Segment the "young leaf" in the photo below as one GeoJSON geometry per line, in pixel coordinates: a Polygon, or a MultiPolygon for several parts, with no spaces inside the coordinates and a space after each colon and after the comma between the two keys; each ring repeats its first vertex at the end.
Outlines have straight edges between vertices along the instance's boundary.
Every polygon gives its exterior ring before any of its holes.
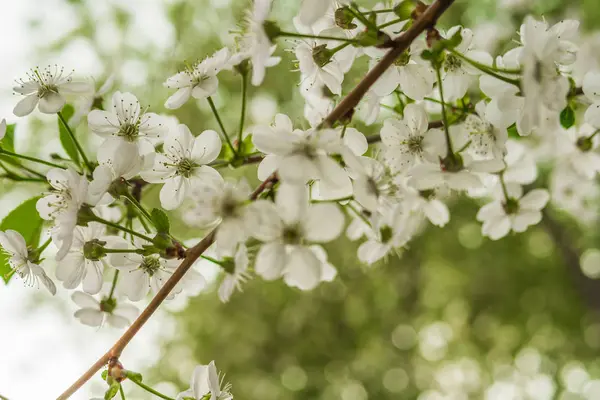
{"type": "MultiPolygon", "coordinates": [[[[43,222],[36,209],[36,203],[40,197],[34,197],[24,202],[8,214],[0,224],[0,231],[4,231],[10,229],[17,231],[24,237],[28,246],[34,247],[38,247],[43,222]]],[[[10,277],[5,276],[12,270],[8,264],[8,256],[0,251],[0,274],[6,283],[10,280],[10,277]]]]}
{"type": "Polygon", "coordinates": [[[569,104],[566,108],[561,111],[560,116],[560,122],[562,127],[566,129],[567,129],[574,125],[575,123],[575,113],[573,109],[569,104]]]}
{"type": "Polygon", "coordinates": [[[169,219],[167,215],[160,209],[154,208],[151,213],[152,220],[156,228],[159,233],[169,233],[170,227],[169,219]]]}
{"type": "MultiPolygon", "coordinates": [[[[0,148],[7,151],[15,153],[14,142],[14,136],[15,124],[7,125],[5,134],[4,138],[0,142],[0,148]]],[[[11,164],[16,165],[20,165],[20,160],[6,155],[0,155],[0,161],[4,161],[11,164]]]]}
{"type": "MultiPolygon", "coordinates": [[[[67,154],[74,162],[79,163],[79,154],[75,145],[72,139],[67,130],[63,125],[59,118],[58,122],[59,132],[59,137],[63,148],[67,154]]],[[[74,113],[74,109],[71,105],[67,104],[63,108],[61,112],[66,121],[68,122],[74,113]]]]}

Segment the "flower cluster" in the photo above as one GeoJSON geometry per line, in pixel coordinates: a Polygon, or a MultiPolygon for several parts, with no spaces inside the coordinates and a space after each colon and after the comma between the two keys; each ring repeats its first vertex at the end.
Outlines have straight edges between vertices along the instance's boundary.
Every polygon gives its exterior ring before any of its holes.
{"type": "MultiPolygon", "coordinates": [[[[388,52],[424,12],[403,7],[368,10],[331,1],[305,0],[295,21],[297,32],[284,31],[270,18],[271,0],[254,0],[235,48],[224,48],[166,79],[165,86],[176,91],[165,101],[165,109],[179,109],[191,98],[209,103],[220,129],[193,133],[185,124],[171,123],[165,115],[149,112],[132,93],[115,91],[106,110],[97,104],[110,85],[97,92],[86,82],[76,82],[59,67],[35,68],[13,90],[25,96],[14,108],[15,116],[29,115],[37,105],[42,113],[56,113],[73,145],[70,168],[19,154],[0,146],[0,154],[53,166],[44,176],[51,189],[38,200],[36,208],[58,250],[56,276],[80,308],[74,315],[85,325],[126,327],[137,314],[137,308],[125,301],[139,302],[156,293],[172,278],[176,284],[167,299],[183,293],[198,294],[208,283],[193,266],[181,279],[173,274],[191,252],[171,229],[167,212],[180,212],[185,222],[195,229],[214,229],[212,256],[203,256],[224,270],[218,297],[225,302],[254,274],[265,280],[282,279],[288,286],[307,291],[336,278],[337,270],[329,261],[326,245],[344,235],[357,242],[357,258],[368,266],[399,252],[429,224],[443,228],[451,219],[448,202],[462,195],[482,204],[476,215],[483,235],[495,240],[539,223],[549,202],[578,216],[584,215],[583,192],[589,193],[600,167],[597,134],[600,130],[600,71],[575,72],[571,67],[578,59],[578,22],[567,20],[551,25],[527,16],[519,30],[518,45],[496,58],[476,46],[473,31],[457,25],[444,32],[430,26],[390,63],[388,52]],[[247,80],[258,87],[266,78],[266,69],[281,62],[274,54],[279,37],[289,37],[297,62],[305,123],[294,123],[289,115],[277,114],[272,124],[245,128],[245,109],[241,109],[241,122],[237,138],[229,136],[214,104],[221,72],[241,75],[245,108],[247,80]],[[86,112],[88,132],[104,139],[92,163],[61,112],[69,95],[93,96],[86,112]],[[377,76],[357,108],[335,118],[328,117],[347,89],[343,78],[361,56],[377,76]],[[222,176],[219,167],[237,168],[260,160],[256,176],[262,183],[255,192],[247,181],[222,176]],[[160,208],[147,210],[143,200],[152,186],[160,185],[160,208]],[[375,127],[376,135],[366,136],[357,129],[353,118],[375,127]],[[538,172],[538,163],[551,166],[538,172]]],[[[27,242],[19,232],[9,229],[0,233],[0,242],[14,271],[30,285],[39,281],[53,294],[57,288],[39,263],[48,243],[27,242]]],[[[229,384],[222,386],[213,363],[195,369],[190,390],[179,394],[178,399],[230,399],[229,384]]],[[[0,141],[7,127],[0,123],[0,141]]]]}

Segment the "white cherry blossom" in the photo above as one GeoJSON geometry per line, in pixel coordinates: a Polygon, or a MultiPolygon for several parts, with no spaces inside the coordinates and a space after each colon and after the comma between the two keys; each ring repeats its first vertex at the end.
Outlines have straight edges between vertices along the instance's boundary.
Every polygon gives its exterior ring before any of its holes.
{"type": "Polygon", "coordinates": [[[93,178],[89,185],[88,200],[90,204],[97,205],[100,201],[103,205],[112,203],[118,194],[112,191],[112,185],[126,184],[121,180],[127,180],[132,178],[139,174],[143,167],[145,162],[152,160],[148,155],[140,156],[138,148],[135,144],[126,142],[113,138],[108,138],[101,146],[98,151],[97,156],[99,165],[94,169],[93,178]]]}
{"type": "Polygon", "coordinates": [[[207,365],[200,365],[195,368],[190,383],[190,389],[180,393],[177,395],[176,400],[187,400],[185,399],[202,400],[206,399],[213,400],[232,400],[234,396],[230,393],[231,387],[231,383],[223,383],[223,379],[219,378],[219,374],[216,368],[214,360],[207,365]]]}
{"type": "MultiPolygon", "coordinates": [[[[109,255],[110,263],[120,271],[119,280],[117,286],[117,292],[125,296],[130,300],[135,302],[143,299],[150,293],[155,294],[171,276],[182,261],[174,259],[166,259],[154,254],[146,256],[131,252],[133,253],[114,253],[109,255]]],[[[205,287],[206,282],[203,276],[192,268],[191,268],[174,288],[166,299],[172,299],[184,290],[197,294],[205,287]]],[[[123,241],[113,243],[115,247],[123,249],[131,248],[129,244],[123,241]]],[[[143,243],[135,242],[138,246],[143,243]]]]}
{"type": "Polygon", "coordinates": [[[493,240],[499,239],[507,235],[511,230],[515,232],[524,232],[530,226],[539,223],[542,218],[541,210],[545,207],[550,198],[548,191],[544,189],[535,189],[523,195],[523,191],[520,185],[512,183],[505,184],[506,192],[498,194],[496,200],[483,206],[477,214],[477,220],[482,222],[482,234],[493,240]]]}
{"type": "Polygon", "coordinates": [[[247,30],[242,39],[244,49],[244,53],[249,55],[252,63],[252,74],[251,83],[255,86],[260,85],[264,79],[266,67],[272,65],[273,44],[265,31],[264,25],[271,9],[272,0],[254,0],[252,9],[247,15],[246,20],[247,26],[247,30]]]}
{"type": "Polygon", "coordinates": [[[217,75],[221,70],[227,67],[230,60],[230,53],[228,48],[223,48],[211,56],[206,58],[200,62],[172,76],[165,81],[164,86],[171,89],[173,88],[178,90],[166,100],[165,107],[169,109],[175,109],[179,108],[192,97],[196,99],[204,99],[215,94],[217,90],[219,81],[217,75]]]}
{"type": "MultiPolygon", "coordinates": [[[[481,75],[482,72],[455,54],[447,53],[444,60],[442,77],[444,93],[446,100],[455,100],[463,97],[472,81],[473,77],[481,75]]],[[[461,43],[454,50],[462,54],[466,57],[485,65],[492,65],[492,57],[486,52],[474,49],[473,44],[473,33],[470,29],[459,26],[454,26],[447,32],[446,37],[451,39],[459,30],[462,37],[461,43]]]]}
{"type": "Polygon", "coordinates": [[[367,240],[360,245],[357,252],[358,258],[361,262],[371,265],[387,256],[392,251],[398,251],[401,247],[405,246],[415,233],[419,219],[399,205],[374,219],[373,229],[365,230],[367,240]]]}
{"type": "Polygon", "coordinates": [[[47,179],[53,190],[45,196],[39,199],[36,204],[36,208],[41,218],[46,220],[53,221],[53,241],[58,245],[59,250],[56,256],[57,261],[63,259],[70,248],[73,238],[73,232],[77,223],[77,218],[79,210],[88,198],[88,181],[86,177],[80,175],[74,170],[70,168],[65,170],[58,168],[51,168],[47,174],[47,179]]]}
{"type": "Polygon", "coordinates": [[[561,167],[561,162],[566,162],[579,175],[587,179],[593,179],[600,170],[600,155],[597,151],[600,138],[597,137],[599,130],[590,125],[585,124],[578,127],[572,127],[563,132],[559,132],[557,136],[557,168],[561,167]]]}
{"type": "Polygon", "coordinates": [[[347,173],[329,155],[340,151],[342,144],[339,134],[335,130],[329,129],[311,129],[304,131],[293,128],[291,120],[285,114],[277,114],[273,126],[259,126],[254,129],[253,142],[256,148],[267,155],[260,165],[258,172],[260,179],[264,179],[276,170],[283,181],[298,184],[302,184],[314,179],[323,181],[335,186],[347,180],[347,173]]]}
{"type": "Polygon", "coordinates": [[[223,302],[228,302],[231,296],[235,290],[241,291],[241,287],[244,282],[249,279],[249,274],[248,269],[249,263],[248,252],[247,248],[244,244],[240,244],[235,253],[233,258],[227,257],[224,260],[225,267],[224,267],[226,274],[218,290],[219,299],[223,302]]]}
{"type": "Polygon", "coordinates": [[[404,118],[401,120],[394,118],[390,118],[385,120],[380,133],[382,142],[384,146],[384,157],[387,163],[393,171],[401,172],[418,163],[427,161],[432,162],[436,162],[439,151],[439,137],[442,131],[436,130],[429,130],[427,113],[422,105],[410,104],[404,108],[404,118]]]}
{"type": "MultiPolygon", "coordinates": [[[[399,86],[401,91],[410,98],[416,100],[421,100],[433,91],[433,86],[436,80],[435,73],[428,62],[421,59],[419,54],[425,49],[425,44],[420,41],[416,41],[411,45],[410,49],[397,58],[392,67],[388,68],[383,74],[375,83],[371,89],[379,96],[384,96],[390,94],[399,86]]],[[[371,62],[371,69],[378,60],[374,58],[371,62]]]]}
{"type": "Polygon", "coordinates": [[[104,296],[100,301],[96,300],[93,296],[81,291],[75,291],[71,296],[72,301],[80,308],[73,314],[82,324],[93,327],[101,327],[105,322],[115,328],[124,328],[129,325],[137,317],[139,310],[135,306],[123,302],[113,297],[104,296]]]}
{"type": "Polygon", "coordinates": [[[99,293],[102,287],[104,266],[108,265],[106,257],[90,253],[88,243],[97,243],[104,237],[105,231],[105,226],[95,222],[90,222],[87,227],[77,226],[74,231],[72,246],[66,255],[57,266],[56,272],[56,276],[59,281],[63,282],[63,286],[67,289],[72,289],[76,288],[81,284],[84,291],[89,294],[95,294],[99,293]]]}
{"type": "Polygon", "coordinates": [[[245,180],[237,182],[226,181],[220,178],[210,181],[204,181],[192,187],[190,196],[194,201],[192,207],[185,213],[186,221],[190,224],[201,227],[209,228],[220,224],[216,234],[216,244],[220,251],[227,252],[233,252],[237,244],[245,241],[255,227],[257,215],[255,207],[256,203],[248,204],[251,188],[245,180]]]}
{"type": "MultiPolygon", "coordinates": [[[[112,111],[96,110],[91,111],[88,116],[88,126],[92,132],[104,138],[116,137],[125,142],[135,142],[140,146],[147,145],[150,143],[140,143],[142,140],[147,141],[160,138],[166,134],[168,130],[166,122],[164,118],[154,113],[143,113],[138,100],[133,94],[128,92],[122,93],[118,91],[112,95],[112,111]]],[[[142,151],[143,154],[148,151],[142,151]]]]}
{"type": "Polygon", "coordinates": [[[592,70],[585,75],[583,81],[582,88],[585,95],[592,103],[587,109],[585,115],[585,121],[596,128],[600,128],[600,70],[592,70]]]}
{"type": "Polygon", "coordinates": [[[36,67],[29,72],[26,79],[17,80],[17,86],[12,88],[15,92],[25,96],[14,108],[13,112],[17,117],[22,117],[30,114],[37,105],[41,113],[51,114],[58,113],[62,109],[66,102],[65,95],[72,94],[83,94],[93,91],[92,87],[87,82],[73,82],[71,73],[66,74],[63,67],[49,65],[45,69],[41,70],[36,67]]]}
{"type": "Polygon", "coordinates": [[[290,286],[298,287],[302,290],[311,290],[331,274],[330,268],[323,263],[308,244],[330,242],[339,236],[344,226],[344,217],[340,210],[333,204],[317,204],[309,206],[307,188],[303,186],[295,186],[283,183],[279,188],[275,202],[261,202],[256,205],[260,207],[260,218],[251,235],[264,243],[257,254],[255,265],[255,270],[258,275],[267,280],[272,280],[284,277],[285,282],[290,286]]]}
{"type": "Polygon", "coordinates": [[[37,260],[32,260],[32,255],[27,247],[26,241],[19,232],[10,229],[3,232],[0,230],[0,245],[6,255],[8,255],[8,264],[17,275],[24,280],[25,284],[30,286],[37,285],[40,280],[52,295],[56,295],[56,288],[54,283],[47,275],[40,265],[37,264],[37,260]]]}
{"type": "Polygon", "coordinates": [[[141,175],[144,180],[151,183],[164,183],[160,193],[161,206],[169,211],[180,206],[189,193],[191,185],[196,181],[207,181],[220,180],[221,178],[218,172],[207,164],[215,160],[221,151],[221,140],[216,132],[212,130],[206,130],[195,138],[185,124],[179,124],[175,133],[167,137],[163,146],[164,153],[156,153],[153,166],[143,171],[141,175]]]}

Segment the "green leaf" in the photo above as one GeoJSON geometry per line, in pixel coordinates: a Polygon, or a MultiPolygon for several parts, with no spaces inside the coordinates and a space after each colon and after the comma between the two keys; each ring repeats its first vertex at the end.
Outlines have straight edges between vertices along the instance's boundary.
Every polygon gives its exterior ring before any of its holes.
{"type": "Polygon", "coordinates": [[[560,122],[562,127],[566,129],[570,128],[571,127],[575,124],[575,113],[573,109],[569,104],[566,108],[561,111],[560,116],[560,122]]]}
{"type": "MultiPolygon", "coordinates": [[[[59,119],[58,121],[59,133],[59,137],[63,148],[67,154],[74,162],[79,163],[79,154],[77,150],[76,146],[72,139],[67,130],[59,119]]],[[[63,108],[61,112],[64,118],[68,123],[74,113],[74,109],[71,105],[67,104],[63,108]]]]}
{"type": "MultiPolygon", "coordinates": [[[[7,125],[5,134],[4,138],[0,142],[0,148],[7,151],[11,152],[15,152],[14,143],[14,133],[16,125],[15,124],[7,125]]],[[[20,165],[21,161],[18,159],[10,156],[4,155],[0,155],[0,160],[13,165],[20,165]]]]}
{"type": "Polygon", "coordinates": [[[5,150],[7,151],[14,152],[14,132],[16,125],[17,124],[10,124],[6,126],[6,130],[5,135],[0,142],[0,147],[5,150]]]}
{"type": "MultiPolygon", "coordinates": [[[[4,231],[11,229],[20,233],[24,238],[28,246],[34,247],[38,247],[43,221],[36,209],[36,203],[40,197],[34,197],[24,202],[8,214],[0,224],[0,231],[4,231]]],[[[8,263],[8,257],[5,253],[0,253],[0,273],[6,284],[10,279],[11,276],[6,279],[6,274],[10,273],[11,269],[8,263]]]]}
{"type": "Polygon", "coordinates": [[[516,139],[520,139],[521,136],[519,134],[516,127],[516,123],[513,123],[512,125],[507,128],[508,136],[511,138],[516,139]]]}
{"type": "Polygon", "coordinates": [[[169,219],[165,212],[159,209],[154,208],[151,213],[152,220],[156,228],[159,233],[169,233],[170,228],[170,224],[169,219]]]}

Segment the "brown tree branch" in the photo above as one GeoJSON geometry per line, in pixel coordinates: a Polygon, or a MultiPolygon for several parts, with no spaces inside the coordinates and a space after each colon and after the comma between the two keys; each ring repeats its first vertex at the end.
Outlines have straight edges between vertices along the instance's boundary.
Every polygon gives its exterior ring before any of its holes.
{"type": "MultiPolygon", "coordinates": [[[[205,250],[214,242],[215,234],[217,227],[197,244],[186,251],[186,257],[140,315],[112,347],[109,351],[100,358],[79,378],[63,393],[56,400],[66,400],[87,382],[97,372],[112,359],[118,358],[124,349],[141,328],[153,314],[189,269],[205,250]]],[[[419,34],[434,26],[438,19],[455,0],[436,0],[426,11],[415,20],[412,26],[394,41],[394,46],[348,95],[340,102],[325,120],[326,125],[331,126],[343,116],[352,111],[369,89],[376,81],[410,45],[419,34]]],[[[255,200],[264,189],[276,182],[277,178],[274,173],[251,194],[251,200],[255,200]]]]}

